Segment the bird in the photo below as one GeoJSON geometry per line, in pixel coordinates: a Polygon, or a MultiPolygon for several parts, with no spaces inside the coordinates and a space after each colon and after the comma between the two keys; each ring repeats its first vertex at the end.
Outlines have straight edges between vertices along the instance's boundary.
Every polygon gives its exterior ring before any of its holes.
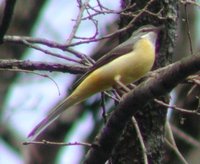
{"type": "Polygon", "coordinates": [[[160,30],[161,29],[152,25],[144,25],[134,32],[129,39],[122,43],[117,46],[102,57],[81,77],[78,81],[77,86],[71,94],[54,108],[50,112],[33,130],[29,133],[28,138],[35,140],[39,134],[45,130],[48,126],[60,116],[62,112],[63,112],[70,107],[79,103],[80,103],[96,93],[108,90],[114,87],[123,85],[127,85],[138,80],[146,74],[152,69],[156,56],[156,43],[160,30]],[[64,109],[62,108],[63,104],[66,108],[64,109]]]}

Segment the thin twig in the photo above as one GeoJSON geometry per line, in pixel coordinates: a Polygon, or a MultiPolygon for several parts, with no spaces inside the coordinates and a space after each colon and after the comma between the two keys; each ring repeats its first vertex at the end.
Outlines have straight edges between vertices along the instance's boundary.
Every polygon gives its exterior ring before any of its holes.
{"type": "MultiPolygon", "coordinates": [[[[58,91],[58,95],[60,95],[60,90],[58,85],[54,79],[48,75],[46,74],[42,74],[37,72],[25,70],[19,69],[6,69],[6,71],[18,72],[29,73],[37,75],[42,77],[47,78],[54,83],[58,91]]],[[[1,67],[0,70],[2,70],[1,67]]]]}
{"type": "Polygon", "coordinates": [[[185,164],[189,164],[188,163],[179,151],[176,146],[172,145],[165,137],[165,141],[168,146],[173,150],[174,150],[174,151],[182,162],[185,164]]]}
{"type": "Polygon", "coordinates": [[[78,15],[76,19],[76,21],[73,27],[68,39],[67,40],[66,45],[71,44],[72,41],[76,33],[81,22],[81,19],[83,15],[84,9],[85,11],[87,4],[88,6],[89,0],[87,0],[82,4],[81,5],[78,15]]]}
{"type": "Polygon", "coordinates": [[[154,99],[155,102],[163,106],[176,110],[180,111],[180,112],[192,114],[200,115],[199,111],[197,110],[191,110],[178,107],[175,105],[170,105],[160,100],[156,99],[154,99]]]}
{"type": "Polygon", "coordinates": [[[188,163],[184,157],[179,150],[176,144],[173,134],[171,127],[168,121],[166,123],[166,129],[168,133],[169,141],[166,137],[165,140],[165,141],[169,147],[173,149],[179,158],[184,164],[188,164],[188,163]]]}
{"type": "Polygon", "coordinates": [[[166,121],[166,130],[168,135],[167,136],[168,141],[172,144],[172,145],[177,146],[175,141],[171,127],[169,121],[166,121]]]}
{"type": "Polygon", "coordinates": [[[92,39],[90,40],[86,40],[73,43],[69,44],[71,45],[66,45],[66,48],[79,45],[82,44],[95,42],[105,39],[115,36],[125,31],[126,31],[132,27],[134,22],[142,15],[155,0],[150,0],[140,12],[136,15],[135,16],[129,23],[128,25],[123,28],[122,28],[118,30],[103,37],[97,39],[97,38],[92,39]]]}
{"type": "Polygon", "coordinates": [[[155,0],[150,0],[140,12],[136,15],[134,17],[129,23],[128,25],[114,32],[104,36],[100,38],[96,38],[87,40],[79,41],[74,43],[68,44],[60,44],[53,41],[47,40],[48,39],[37,38],[17,36],[5,36],[4,39],[5,42],[9,42],[20,43],[24,44],[24,40],[29,41],[27,42],[41,44],[54,48],[58,48],[64,51],[67,51],[69,48],[70,47],[76,46],[82,44],[90,43],[100,41],[117,35],[128,30],[129,29],[133,26],[135,21],[144,13],[146,12],[148,8],[155,0]]]}
{"type": "Polygon", "coordinates": [[[97,0],[98,5],[101,10],[103,10],[104,7],[99,0],[97,0]]]}
{"type": "Polygon", "coordinates": [[[137,135],[139,139],[141,146],[144,160],[144,164],[148,164],[147,150],[146,149],[142,135],[138,124],[137,121],[133,115],[132,117],[132,121],[135,127],[137,135]]]}
{"type": "MultiPolygon", "coordinates": [[[[6,35],[4,38],[4,42],[8,42],[13,43],[22,44],[28,46],[30,46],[25,43],[29,43],[40,44],[53,48],[55,48],[72,53],[74,55],[79,58],[83,60],[84,59],[86,59],[92,63],[92,59],[86,55],[71,48],[66,48],[65,44],[61,44],[47,39],[41,38],[36,38],[24,36],[12,36],[6,35]]],[[[67,57],[63,56],[59,55],[58,57],[60,56],[60,58],[64,58],[64,59],[67,57]]],[[[31,46],[33,46],[32,44],[31,46]]]]}
{"type": "Polygon", "coordinates": [[[32,48],[40,51],[48,55],[49,55],[60,58],[73,62],[79,63],[80,65],[81,61],[80,60],[76,60],[62,55],[55,53],[52,52],[48,50],[42,48],[38,46],[32,44],[25,40],[24,41],[23,40],[24,44],[32,48]]]}
{"type": "Polygon", "coordinates": [[[60,43],[58,43],[54,41],[43,38],[36,38],[25,36],[21,36],[11,35],[13,36],[9,35],[5,35],[4,38],[4,42],[13,43],[17,43],[24,44],[24,41],[26,41],[30,43],[40,44],[53,48],[57,48],[63,50],[65,49],[65,45],[60,43]]]}
{"type": "Polygon", "coordinates": [[[68,143],[60,142],[55,142],[43,140],[41,141],[31,141],[21,143],[24,145],[28,145],[32,144],[37,145],[44,145],[59,146],[83,146],[92,147],[92,144],[83,142],[72,142],[68,143]]]}
{"type": "Polygon", "coordinates": [[[118,102],[120,101],[120,97],[115,97],[108,92],[109,91],[104,91],[104,94],[115,101],[118,102]]]}
{"type": "Polygon", "coordinates": [[[87,6],[92,10],[96,12],[88,15],[90,16],[86,16],[81,19],[84,20],[92,18],[96,16],[101,15],[110,14],[123,15],[131,17],[133,16],[133,13],[129,14],[131,13],[125,13],[126,10],[133,8],[136,4],[135,3],[130,6],[128,6],[124,9],[120,11],[117,11],[109,9],[105,7],[102,8],[105,10],[99,10],[94,8],[89,5],[87,6]]]}
{"type": "MultiPolygon", "coordinates": [[[[94,32],[93,36],[89,37],[89,39],[91,39],[96,38],[99,33],[98,26],[98,20],[95,19],[91,16],[89,15],[91,15],[89,11],[88,10],[87,8],[86,12],[87,12],[89,16],[88,19],[93,23],[95,28],[95,32],[94,32]]],[[[89,7],[89,4],[88,5],[89,7]]]]}

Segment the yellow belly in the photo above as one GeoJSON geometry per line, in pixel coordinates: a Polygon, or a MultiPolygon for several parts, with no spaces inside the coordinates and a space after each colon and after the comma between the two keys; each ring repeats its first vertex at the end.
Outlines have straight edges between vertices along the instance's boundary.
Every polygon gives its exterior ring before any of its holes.
{"type": "Polygon", "coordinates": [[[85,99],[98,92],[107,90],[108,89],[115,85],[116,85],[115,77],[120,76],[121,83],[128,84],[137,80],[143,76],[149,71],[150,71],[153,65],[155,57],[155,49],[151,42],[146,39],[140,39],[134,47],[134,51],[122,56],[115,59],[111,62],[101,67],[94,71],[85,78],[81,84],[77,87],[73,93],[73,94],[78,96],[82,99],[85,99]]]}

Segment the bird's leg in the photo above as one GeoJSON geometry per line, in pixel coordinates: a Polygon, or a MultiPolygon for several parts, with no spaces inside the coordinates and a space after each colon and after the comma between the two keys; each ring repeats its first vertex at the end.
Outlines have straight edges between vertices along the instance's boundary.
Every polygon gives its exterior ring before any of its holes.
{"type": "Polygon", "coordinates": [[[122,82],[121,81],[121,77],[122,76],[118,75],[114,77],[116,78],[114,79],[118,86],[119,85],[126,93],[130,92],[130,89],[122,82]]]}
{"type": "Polygon", "coordinates": [[[136,88],[137,85],[136,85],[132,83],[128,85],[131,89],[131,90],[136,88]]]}
{"type": "Polygon", "coordinates": [[[119,93],[119,91],[117,87],[113,87],[113,93],[116,98],[115,102],[116,106],[119,102],[121,98],[122,93],[119,93]]]}

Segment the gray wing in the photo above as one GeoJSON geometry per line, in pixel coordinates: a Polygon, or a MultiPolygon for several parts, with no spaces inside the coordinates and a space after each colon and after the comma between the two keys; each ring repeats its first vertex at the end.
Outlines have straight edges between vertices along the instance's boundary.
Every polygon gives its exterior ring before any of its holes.
{"type": "Polygon", "coordinates": [[[73,88],[76,88],[90,73],[109,62],[123,55],[125,55],[133,50],[134,46],[133,45],[139,40],[141,36],[150,31],[154,31],[158,29],[159,28],[152,26],[154,25],[146,25],[144,26],[143,26],[134,32],[133,33],[131,37],[126,41],[122,43],[112,50],[106,54],[101,58],[90,68],[88,72],[87,72],[74,84],[73,88]]]}
{"type": "Polygon", "coordinates": [[[125,44],[124,46],[124,43],[121,44],[106,54],[97,61],[94,65],[90,67],[88,72],[87,72],[78,80],[77,80],[73,86],[73,89],[75,89],[89,74],[95,70],[108,63],[119,57],[128,53],[132,51],[133,49],[133,45],[134,43],[133,42],[129,44],[125,44]]]}

